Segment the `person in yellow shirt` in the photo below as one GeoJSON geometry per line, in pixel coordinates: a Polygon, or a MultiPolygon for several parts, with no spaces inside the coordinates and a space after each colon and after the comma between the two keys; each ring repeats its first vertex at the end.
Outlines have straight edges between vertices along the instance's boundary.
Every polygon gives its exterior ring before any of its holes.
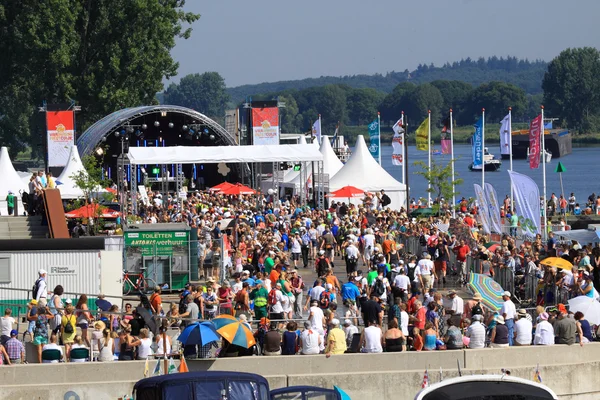
{"type": "Polygon", "coordinates": [[[47,180],[47,188],[50,189],[54,189],[56,188],[56,184],[51,172],[49,172],[46,174],[47,180]]]}
{"type": "Polygon", "coordinates": [[[329,358],[333,354],[343,354],[347,349],[346,340],[344,331],[340,327],[340,321],[334,318],[331,322],[332,328],[329,332],[327,339],[327,343],[325,351],[326,357],[329,358]]]}

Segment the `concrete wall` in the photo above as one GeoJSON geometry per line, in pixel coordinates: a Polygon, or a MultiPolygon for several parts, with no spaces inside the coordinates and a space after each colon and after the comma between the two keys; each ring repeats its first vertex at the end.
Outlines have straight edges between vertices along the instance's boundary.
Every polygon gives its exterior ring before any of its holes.
{"type": "MultiPolygon", "coordinates": [[[[597,372],[600,367],[600,342],[583,346],[518,347],[506,349],[492,349],[367,355],[363,354],[348,354],[326,358],[322,355],[308,356],[254,357],[188,361],[189,370],[225,370],[259,373],[267,378],[272,388],[296,385],[312,385],[332,388],[335,384],[348,392],[355,399],[412,399],[420,388],[425,368],[429,370],[430,382],[439,382],[440,365],[445,379],[457,375],[457,359],[460,364],[464,374],[498,374],[502,368],[510,369],[513,376],[532,379],[535,367],[538,362],[543,381],[558,394],[561,399],[574,400],[600,399],[600,383],[597,379],[597,372]]],[[[47,399],[51,400],[114,399],[131,393],[134,383],[143,377],[144,361],[126,362],[40,365],[36,364],[0,367],[0,399],[47,399]]]]}

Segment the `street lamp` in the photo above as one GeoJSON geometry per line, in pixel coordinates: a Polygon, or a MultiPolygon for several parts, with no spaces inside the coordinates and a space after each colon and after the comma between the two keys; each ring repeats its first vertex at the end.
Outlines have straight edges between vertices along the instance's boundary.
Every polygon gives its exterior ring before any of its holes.
{"type": "Polygon", "coordinates": [[[121,164],[120,168],[121,176],[117,175],[119,180],[118,189],[119,187],[121,214],[124,218],[126,214],[127,200],[126,180],[124,156],[125,151],[125,143],[129,141],[129,134],[133,132],[133,127],[127,127],[127,129],[123,129],[114,132],[114,136],[120,141],[121,145],[121,164]]]}

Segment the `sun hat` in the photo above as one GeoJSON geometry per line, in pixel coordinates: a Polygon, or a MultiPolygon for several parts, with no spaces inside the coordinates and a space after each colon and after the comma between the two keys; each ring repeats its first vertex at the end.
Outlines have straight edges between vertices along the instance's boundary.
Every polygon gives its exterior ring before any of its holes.
{"type": "Polygon", "coordinates": [[[567,314],[567,310],[564,304],[560,303],[559,303],[557,307],[558,307],[558,311],[562,313],[567,314]]]}
{"type": "Polygon", "coordinates": [[[539,317],[542,320],[548,320],[549,316],[549,314],[545,312],[544,312],[540,314],[539,317]]]}
{"type": "Polygon", "coordinates": [[[479,292],[475,292],[473,296],[473,300],[482,300],[482,297],[480,293],[479,292]]]}
{"type": "Polygon", "coordinates": [[[503,297],[505,296],[510,298],[511,297],[511,293],[508,291],[504,291],[502,295],[503,297]]]}
{"type": "Polygon", "coordinates": [[[344,325],[347,326],[351,325],[351,321],[349,319],[345,319],[344,321],[344,325]]]}
{"type": "Polygon", "coordinates": [[[499,315],[494,318],[494,320],[499,324],[505,324],[505,321],[503,317],[499,315]]]}

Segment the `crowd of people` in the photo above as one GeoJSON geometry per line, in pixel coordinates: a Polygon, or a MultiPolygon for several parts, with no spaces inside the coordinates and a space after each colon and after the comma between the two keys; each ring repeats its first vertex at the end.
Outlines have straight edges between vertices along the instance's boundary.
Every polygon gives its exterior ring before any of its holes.
{"type": "MultiPolygon", "coordinates": [[[[188,322],[200,319],[209,320],[220,314],[233,314],[255,332],[257,347],[247,350],[228,344],[184,347],[184,355],[191,357],[261,354],[338,354],[346,352],[418,351],[522,345],[581,344],[595,339],[595,331],[580,313],[571,316],[562,304],[545,311],[560,299],[578,295],[595,296],[594,282],[600,257],[599,249],[576,243],[558,243],[551,233],[545,243],[540,236],[529,242],[507,233],[498,238],[494,250],[487,246],[492,240],[477,221],[477,206],[462,198],[455,218],[449,209],[434,217],[415,218],[403,209],[391,210],[368,200],[361,205],[334,201],[323,210],[299,203],[297,197],[283,202],[270,196],[226,196],[209,191],[192,193],[185,199],[149,193],[148,203],[138,205],[138,220],[147,223],[181,222],[198,231],[198,284],[188,284],[177,302],[163,304],[160,286],[147,298],[143,295],[140,305],[125,304],[123,313],[116,304],[97,312],[89,310],[87,296],[81,295],[74,306],[71,299],[62,299],[63,288],[59,285],[49,292],[46,283],[46,271],[41,269],[27,313],[28,328],[21,339],[15,330],[10,308],[2,319],[2,345],[0,353],[6,364],[24,361],[23,341],[28,337],[38,349],[37,361],[73,360],[83,359],[80,345],[89,351],[87,358],[101,361],[138,359],[171,352],[173,341],[163,342],[161,331],[183,329],[188,322]],[[512,300],[523,298],[508,291],[504,293],[504,307],[498,311],[486,309],[478,293],[465,301],[454,289],[462,289],[469,271],[495,277],[509,271],[515,290],[522,290],[524,276],[535,276],[537,295],[533,301],[541,307],[534,315],[516,307],[512,300]],[[543,266],[539,261],[548,256],[564,257],[574,264],[572,271],[543,266]],[[59,350],[57,359],[47,360],[42,356],[45,350],[59,350]]],[[[505,225],[512,228],[515,220],[508,197],[502,206],[505,225]]]]}

